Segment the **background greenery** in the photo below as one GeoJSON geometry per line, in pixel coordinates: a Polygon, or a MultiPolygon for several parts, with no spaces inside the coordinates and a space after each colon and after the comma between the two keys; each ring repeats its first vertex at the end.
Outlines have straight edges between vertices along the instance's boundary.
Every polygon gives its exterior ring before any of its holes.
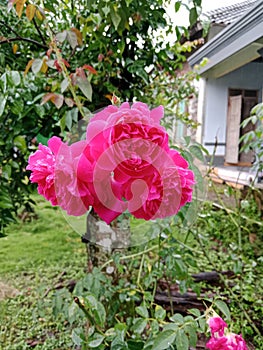
{"type": "MultiPolygon", "coordinates": [[[[180,101],[189,99],[195,91],[193,83],[196,74],[192,73],[178,75],[177,71],[186,59],[185,53],[191,50],[195,43],[179,44],[180,35],[188,33],[187,29],[179,27],[166,16],[163,0],[152,0],[149,4],[148,0],[118,0],[113,3],[107,0],[43,1],[20,0],[16,1],[8,1],[0,0],[0,124],[2,125],[0,133],[0,236],[8,224],[14,221],[20,207],[24,205],[27,211],[32,211],[32,204],[29,197],[32,188],[28,181],[29,174],[25,171],[28,156],[39,141],[44,145],[51,136],[58,135],[65,139],[82,117],[89,119],[90,113],[109,104],[115,93],[122,101],[131,101],[135,98],[152,106],[163,103],[169,115],[175,115],[180,101]],[[166,42],[166,35],[173,33],[174,43],[166,42]]],[[[195,22],[201,9],[201,0],[194,0],[189,8],[183,1],[176,1],[175,10],[179,11],[181,6],[187,6],[191,25],[195,22]]],[[[187,113],[177,113],[178,117],[190,123],[187,113]]]]}
{"type": "MultiPolygon", "coordinates": [[[[163,223],[159,226],[160,238],[149,243],[145,247],[134,248],[127,253],[135,257],[121,261],[123,253],[115,253],[107,266],[111,266],[115,272],[107,274],[102,266],[87,275],[87,258],[85,248],[79,236],[68,227],[61,212],[37,196],[33,198],[38,202],[37,211],[38,219],[25,223],[12,224],[8,229],[8,235],[1,239],[0,272],[0,282],[17,289],[18,295],[11,299],[7,297],[0,302],[1,328],[0,339],[3,349],[29,349],[33,347],[37,349],[78,349],[84,336],[88,332],[86,316],[74,305],[74,297],[87,298],[91,293],[102,302],[107,313],[107,328],[122,327],[125,322],[129,330],[122,329],[124,339],[133,339],[136,349],[142,349],[142,340],[147,338],[147,324],[155,328],[154,338],[159,334],[168,335],[163,331],[159,333],[156,328],[165,326],[163,322],[168,322],[170,330],[175,321],[168,321],[168,315],[172,315],[172,311],[165,312],[164,304],[157,305],[153,300],[153,290],[165,279],[171,286],[177,283],[183,293],[191,288],[207,295],[201,299],[208,305],[212,301],[211,294],[228,303],[231,314],[219,304],[214,306],[219,313],[232,324],[231,330],[238,333],[242,332],[251,349],[262,349],[262,337],[255,332],[254,325],[261,333],[263,316],[262,303],[263,280],[262,257],[262,243],[263,227],[257,224],[260,215],[254,202],[250,200],[240,217],[238,210],[234,210],[234,219],[240,218],[240,226],[242,230],[242,251],[236,244],[238,231],[233,220],[229,219],[224,210],[215,210],[210,202],[200,205],[197,222],[186,230],[180,222],[171,226],[163,223]],[[194,273],[213,270],[222,271],[233,271],[234,275],[227,276],[217,285],[212,286],[204,282],[200,284],[194,283],[190,275],[194,273]],[[158,312],[149,316],[157,308],[158,312]],[[249,315],[251,323],[244,315],[249,315]],[[149,250],[143,254],[143,249],[149,250]]],[[[236,193],[226,187],[219,190],[219,196],[233,207],[236,193]]],[[[195,331],[201,332],[205,330],[204,318],[195,331]]],[[[163,349],[170,348],[164,345],[163,349]]]]}

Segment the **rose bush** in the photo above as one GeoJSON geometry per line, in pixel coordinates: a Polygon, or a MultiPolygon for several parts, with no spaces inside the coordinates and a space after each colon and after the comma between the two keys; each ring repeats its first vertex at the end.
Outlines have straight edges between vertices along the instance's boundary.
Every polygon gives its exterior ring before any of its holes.
{"type": "Polygon", "coordinates": [[[131,105],[126,102],[119,107],[111,105],[94,115],[87,127],[86,140],[67,145],[58,138],[51,138],[47,147],[40,145],[40,149],[30,157],[28,169],[32,171],[30,178],[32,182],[37,182],[39,192],[54,205],[58,205],[70,215],[83,215],[92,205],[95,212],[108,224],[123,212],[129,210],[135,217],[147,220],[166,217],[176,214],[182,206],[191,201],[194,181],[194,173],[189,169],[187,161],[176,150],[170,149],[168,134],[160,124],[164,111],[162,106],[150,110],[146,104],[138,102],[131,105]]]}

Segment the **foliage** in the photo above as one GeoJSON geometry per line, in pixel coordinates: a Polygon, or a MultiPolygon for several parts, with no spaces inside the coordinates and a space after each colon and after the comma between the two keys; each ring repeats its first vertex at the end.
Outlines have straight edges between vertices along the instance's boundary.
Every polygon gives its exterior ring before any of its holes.
{"type": "MultiPolygon", "coordinates": [[[[2,73],[0,91],[0,120],[2,125],[1,152],[3,170],[1,166],[1,185],[0,204],[1,216],[0,232],[3,233],[4,227],[15,218],[18,209],[23,203],[27,211],[31,210],[28,195],[28,189],[25,185],[28,175],[25,171],[25,161],[35,141],[45,144],[47,138],[55,134],[66,138],[68,133],[82,117],[88,119],[90,112],[105,106],[116,94],[122,101],[136,99],[156,106],[156,100],[169,107],[169,115],[178,114],[178,118],[190,123],[189,118],[183,113],[178,113],[178,103],[191,97],[194,92],[192,84],[195,74],[177,75],[177,69],[181,67],[185,59],[185,52],[189,51],[194,44],[189,43],[182,46],[177,42],[173,45],[165,40],[166,35],[172,32],[179,38],[183,32],[187,35],[187,29],[176,27],[165,13],[163,1],[155,0],[150,3],[145,0],[141,1],[119,0],[113,4],[105,0],[51,1],[15,1],[9,0],[7,6],[6,1],[0,0],[0,7],[2,15],[0,23],[0,73],[2,73]],[[14,150],[9,140],[19,143],[18,152],[14,150]],[[177,90],[172,99],[170,95],[173,89],[177,90]],[[167,90],[167,78],[171,84],[167,90]]],[[[188,9],[191,24],[196,21],[202,1],[194,1],[188,9]]],[[[175,11],[179,11],[181,6],[187,6],[181,1],[176,1],[175,11]]]]}
{"type": "MultiPolygon", "coordinates": [[[[244,129],[250,122],[253,127],[253,129],[244,134],[240,139],[240,142],[243,143],[241,150],[246,152],[250,150],[254,150],[255,156],[254,167],[259,175],[263,170],[263,113],[263,103],[258,104],[252,108],[250,117],[246,118],[241,125],[244,129]]],[[[260,176],[263,177],[263,175],[260,176]]]]}
{"type": "MultiPolygon", "coordinates": [[[[224,317],[234,333],[242,333],[246,341],[251,340],[257,349],[261,349],[262,337],[255,332],[254,325],[261,332],[263,315],[262,304],[262,254],[259,243],[262,239],[263,227],[257,224],[257,216],[252,203],[241,211],[233,210],[232,219],[225,215],[225,210],[214,210],[210,202],[199,208],[197,222],[186,228],[185,220],[182,216],[176,221],[163,220],[156,224],[155,228],[158,238],[140,247],[130,249],[125,256],[124,252],[115,253],[101,266],[85,274],[83,269],[86,263],[84,247],[77,236],[66,225],[60,212],[36,197],[39,207],[37,211],[39,218],[36,222],[13,224],[7,230],[15,232],[1,242],[1,274],[8,282],[16,281],[14,286],[20,290],[22,294],[13,299],[1,302],[1,341],[7,349],[28,349],[35,342],[36,349],[66,349],[80,346],[84,349],[102,348],[155,349],[169,349],[168,342],[180,349],[187,349],[188,343],[195,344],[197,333],[203,333],[206,329],[205,315],[197,309],[192,309],[182,315],[176,311],[176,304],[165,305],[157,301],[155,294],[161,291],[169,293],[169,288],[179,287],[182,293],[194,289],[209,307],[213,302],[213,308],[224,317]],[[233,271],[232,275],[222,275],[222,282],[213,286],[204,283],[198,284],[193,281],[191,275],[199,271],[233,271]],[[238,231],[235,221],[240,217],[241,241],[241,251],[236,243],[238,231]],[[256,232],[257,240],[251,243],[251,232],[256,232]],[[58,243],[54,252],[54,240],[58,243]]],[[[230,196],[234,196],[235,192],[228,191],[230,196]]]]}
{"type": "Polygon", "coordinates": [[[36,141],[36,138],[42,141],[57,129],[55,125],[57,115],[50,106],[40,106],[38,102],[41,98],[43,94],[43,82],[37,77],[31,74],[25,79],[19,71],[6,71],[0,78],[0,122],[2,126],[0,132],[0,164],[1,162],[0,175],[1,188],[0,195],[0,235],[3,231],[5,226],[10,222],[14,221],[22,204],[27,212],[32,212],[32,200],[29,198],[32,188],[28,183],[28,175],[25,169],[30,149],[36,141]]]}

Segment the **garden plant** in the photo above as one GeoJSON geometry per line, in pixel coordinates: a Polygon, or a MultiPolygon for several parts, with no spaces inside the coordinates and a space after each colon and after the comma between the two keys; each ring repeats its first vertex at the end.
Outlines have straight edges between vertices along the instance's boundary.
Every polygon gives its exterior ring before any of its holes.
{"type": "MultiPolygon", "coordinates": [[[[201,173],[196,164],[205,162],[206,150],[187,136],[180,145],[169,142],[171,113],[176,112],[180,103],[192,97],[195,92],[193,80],[198,78],[194,71],[179,76],[178,71],[185,59],[185,55],[196,43],[179,44],[180,35],[188,35],[187,29],[174,26],[165,12],[162,1],[139,1],[121,0],[114,3],[107,1],[45,1],[9,0],[8,4],[0,2],[3,15],[1,20],[0,57],[4,69],[0,78],[1,158],[1,185],[0,202],[2,235],[8,233],[8,240],[19,226],[37,230],[34,215],[39,215],[45,229],[63,231],[53,235],[61,240],[64,227],[60,212],[38,198],[31,183],[37,183],[38,192],[53,205],[63,209],[64,216],[70,223],[69,215],[87,219],[87,260],[80,240],[72,242],[75,233],[66,231],[73,248],[79,245],[81,259],[67,252],[65,242],[60,241],[64,248],[48,262],[49,251],[43,259],[53,277],[49,282],[42,262],[37,269],[28,266],[21,267],[39,281],[40,290],[34,287],[8,301],[1,302],[1,341],[4,349],[137,349],[159,350],[170,349],[185,350],[203,345],[210,349],[262,349],[262,262],[260,242],[262,237],[261,213],[251,198],[240,199],[238,192],[227,186],[219,193],[212,182],[201,173]],[[215,190],[220,210],[205,200],[206,193],[215,190]],[[98,236],[108,231],[106,250],[98,244],[98,236]],[[175,44],[166,43],[164,39],[172,31],[177,37],[175,44]],[[17,213],[23,219],[34,219],[24,224],[15,223],[17,213]],[[36,200],[47,216],[32,206],[36,200]],[[224,198],[231,198],[232,209],[226,206],[224,198]],[[125,239],[119,240],[118,232],[125,232],[125,239]],[[174,98],[170,93],[177,88],[174,98]]],[[[201,1],[194,0],[189,6],[180,1],[175,1],[175,13],[185,6],[189,11],[190,26],[195,23],[201,10],[201,1]]],[[[258,129],[242,141],[246,144],[252,140],[260,153],[261,123],[258,129]]],[[[259,106],[251,112],[254,125],[262,116],[259,106]]],[[[197,125],[182,112],[179,117],[192,129],[197,125]]],[[[14,276],[25,287],[14,271],[8,271],[8,264],[3,264],[7,270],[6,276],[14,276]]],[[[60,243],[50,239],[55,251],[60,243]]],[[[72,229],[79,231],[75,219],[72,229]]],[[[32,245],[37,244],[31,236],[32,245]]],[[[208,174],[213,165],[208,165],[208,174]]]]}

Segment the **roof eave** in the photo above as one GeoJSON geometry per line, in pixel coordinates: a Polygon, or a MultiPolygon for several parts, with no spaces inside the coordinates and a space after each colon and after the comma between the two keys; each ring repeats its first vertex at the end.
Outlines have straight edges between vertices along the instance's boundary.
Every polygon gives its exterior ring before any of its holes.
{"type": "Polygon", "coordinates": [[[188,62],[192,67],[201,62],[203,58],[208,58],[208,62],[205,66],[200,68],[200,74],[204,73],[244,48],[253,42],[259,39],[263,36],[262,24],[263,20],[263,2],[259,1],[237,21],[228,26],[191,56],[189,57],[188,62]]]}

